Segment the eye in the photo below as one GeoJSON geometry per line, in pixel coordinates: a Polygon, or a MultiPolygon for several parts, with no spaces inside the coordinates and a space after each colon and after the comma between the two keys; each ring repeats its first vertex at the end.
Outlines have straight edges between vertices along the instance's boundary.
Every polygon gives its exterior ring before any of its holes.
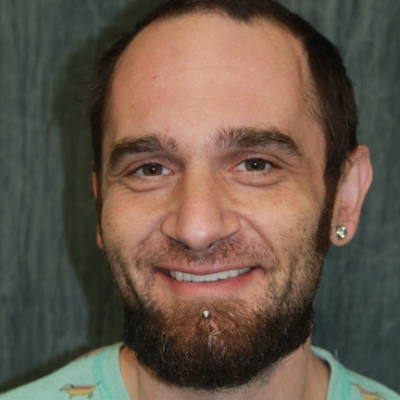
{"type": "Polygon", "coordinates": [[[160,164],[156,163],[150,163],[142,166],[135,171],[135,174],[139,175],[150,176],[154,176],[167,175],[170,171],[164,167],[160,164]]]}
{"type": "Polygon", "coordinates": [[[270,165],[267,161],[260,158],[251,158],[253,159],[248,159],[239,164],[238,168],[237,169],[241,171],[247,171],[251,172],[260,171],[264,171],[270,168],[271,168],[271,163],[270,165]]]}

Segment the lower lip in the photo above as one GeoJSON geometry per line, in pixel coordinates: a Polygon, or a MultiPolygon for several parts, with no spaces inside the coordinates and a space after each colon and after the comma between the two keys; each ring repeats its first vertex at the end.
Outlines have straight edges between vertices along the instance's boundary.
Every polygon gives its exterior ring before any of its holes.
{"type": "Polygon", "coordinates": [[[253,267],[247,272],[232,278],[230,278],[213,282],[193,282],[179,281],[173,278],[169,275],[156,269],[154,272],[156,278],[160,279],[174,294],[190,297],[218,296],[226,294],[231,294],[244,286],[254,279],[257,275],[261,273],[261,269],[257,267],[253,267]]]}

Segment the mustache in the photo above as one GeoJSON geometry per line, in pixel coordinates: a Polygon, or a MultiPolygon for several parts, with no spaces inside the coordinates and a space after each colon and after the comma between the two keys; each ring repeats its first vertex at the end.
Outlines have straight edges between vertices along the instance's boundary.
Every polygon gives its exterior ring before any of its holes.
{"type": "Polygon", "coordinates": [[[240,237],[228,238],[213,244],[205,250],[197,251],[191,249],[182,243],[169,238],[162,239],[162,243],[155,241],[148,243],[140,249],[136,258],[136,263],[138,267],[150,266],[166,263],[172,264],[195,265],[199,266],[203,265],[224,264],[236,264],[240,263],[248,265],[257,265],[261,264],[276,265],[277,259],[274,248],[265,242],[247,241],[240,237]]]}

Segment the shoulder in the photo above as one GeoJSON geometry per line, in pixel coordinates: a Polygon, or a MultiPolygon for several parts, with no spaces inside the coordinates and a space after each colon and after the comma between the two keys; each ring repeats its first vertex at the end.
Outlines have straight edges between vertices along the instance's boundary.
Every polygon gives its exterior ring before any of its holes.
{"type": "Polygon", "coordinates": [[[321,359],[329,365],[331,373],[327,400],[332,400],[340,398],[342,400],[400,400],[400,395],[383,385],[375,381],[347,369],[326,350],[316,347],[312,347],[312,351],[321,359]]]}
{"type": "Polygon", "coordinates": [[[400,395],[383,385],[375,381],[352,371],[348,370],[347,371],[351,385],[360,393],[363,399],[370,400],[400,400],[400,395]]]}
{"type": "Polygon", "coordinates": [[[46,399],[63,400],[71,398],[75,396],[87,396],[86,398],[94,399],[102,397],[96,395],[99,386],[104,379],[102,371],[103,365],[107,359],[118,359],[120,344],[102,348],[87,354],[70,363],[61,369],[45,377],[4,394],[0,396],[0,400],[25,400],[46,399]]]}

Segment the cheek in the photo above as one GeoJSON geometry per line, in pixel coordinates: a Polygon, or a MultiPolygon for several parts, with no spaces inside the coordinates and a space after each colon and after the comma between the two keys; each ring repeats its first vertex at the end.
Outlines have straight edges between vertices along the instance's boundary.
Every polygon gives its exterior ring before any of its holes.
{"type": "Polygon", "coordinates": [[[110,191],[103,201],[101,220],[103,239],[106,246],[110,244],[120,248],[125,246],[131,250],[139,246],[155,233],[160,231],[159,230],[163,214],[163,201],[159,198],[144,198],[134,195],[128,190],[122,190],[114,192],[110,191]]]}
{"type": "Polygon", "coordinates": [[[257,233],[265,241],[273,246],[278,250],[280,249],[287,250],[315,233],[318,225],[319,217],[322,207],[322,201],[318,200],[318,196],[308,193],[286,187],[281,188],[265,192],[255,193],[251,196],[240,195],[236,197],[236,204],[238,212],[243,222],[242,225],[246,226],[257,233]]]}

